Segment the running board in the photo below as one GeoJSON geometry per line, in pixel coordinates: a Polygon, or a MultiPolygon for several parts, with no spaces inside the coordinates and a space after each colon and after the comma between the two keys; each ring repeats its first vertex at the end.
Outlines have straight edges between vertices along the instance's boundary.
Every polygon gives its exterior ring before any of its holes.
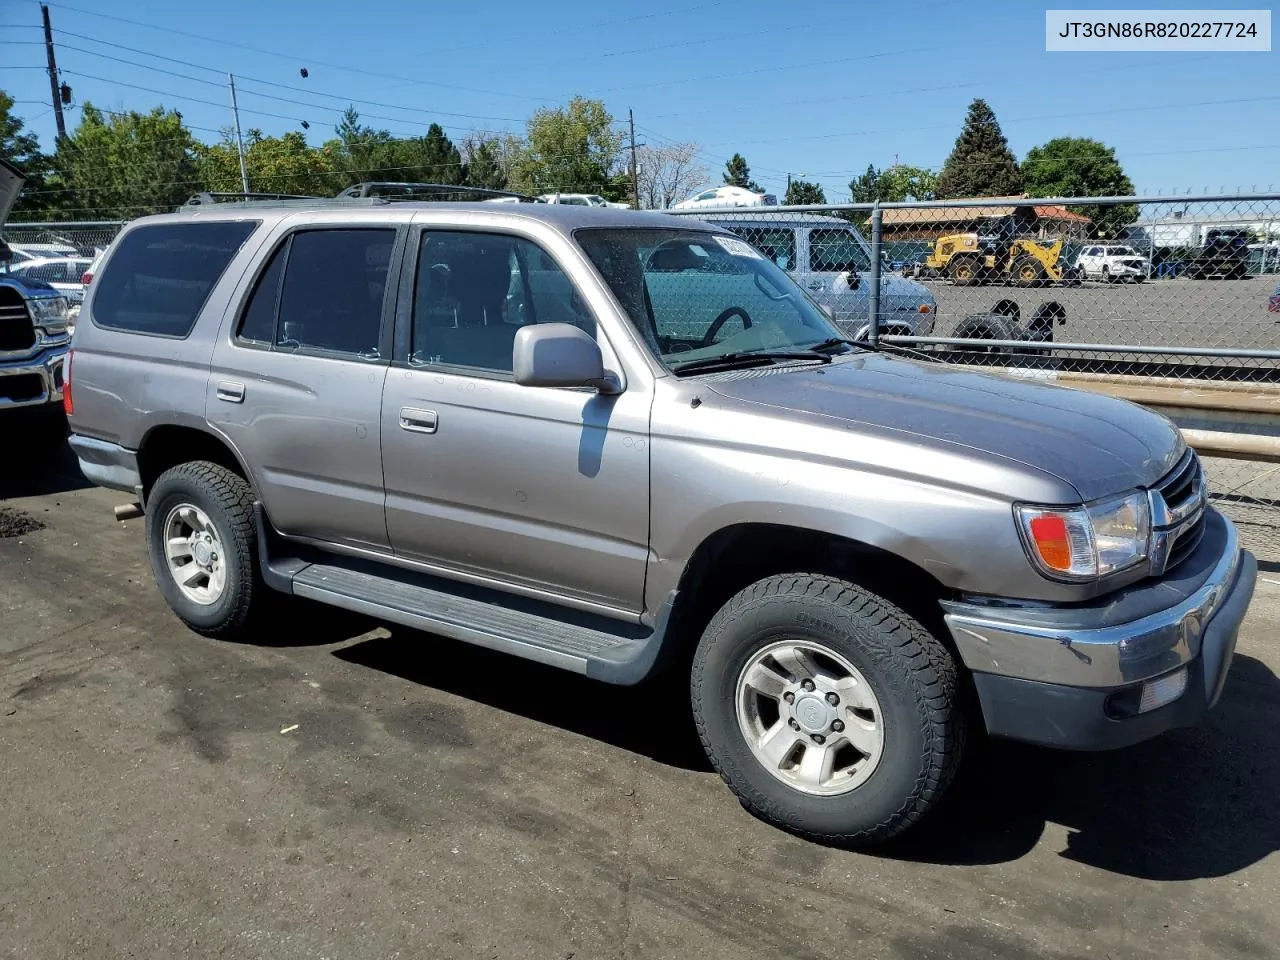
{"type": "Polygon", "coordinates": [[[255,504],[261,567],[267,585],[278,590],[412,628],[485,647],[617,684],[630,685],[642,681],[656,667],[675,597],[673,592],[660,612],[656,629],[615,620],[548,603],[370,561],[317,553],[313,559],[280,556],[289,548],[269,525],[260,504],[255,504]]]}

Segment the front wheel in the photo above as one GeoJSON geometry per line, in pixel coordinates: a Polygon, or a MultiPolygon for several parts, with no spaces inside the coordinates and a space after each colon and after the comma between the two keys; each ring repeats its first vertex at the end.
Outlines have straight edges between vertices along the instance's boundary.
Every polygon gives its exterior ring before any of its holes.
{"type": "Polygon", "coordinates": [[[147,499],[146,534],[152,567],[158,586],[170,607],[189,628],[205,636],[230,638],[242,635],[250,625],[250,616],[262,608],[266,589],[258,572],[252,490],[244,479],[221,465],[203,461],[184,463],[161,474],[147,499]]]}
{"type": "Polygon", "coordinates": [[[964,731],[956,664],[942,644],[912,617],[889,602],[851,583],[811,573],[765,578],[735,595],[712,619],[698,645],[692,672],[693,709],[704,747],[718,772],[749,812],[787,830],[828,842],[862,846],[885,841],[914,824],[937,802],[954,776],[962,751],[964,731]]]}

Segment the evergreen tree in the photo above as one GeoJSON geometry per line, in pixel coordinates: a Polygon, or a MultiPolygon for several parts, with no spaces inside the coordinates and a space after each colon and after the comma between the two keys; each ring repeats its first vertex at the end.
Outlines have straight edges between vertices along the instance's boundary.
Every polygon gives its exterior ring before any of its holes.
{"type": "Polygon", "coordinates": [[[938,198],[958,198],[1020,195],[1024,189],[1022,173],[990,106],[983,99],[975,99],[969,106],[964,126],[938,178],[937,193],[938,198]]]}
{"type": "Polygon", "coordinates": [[[821,185],[802,180],[791,180],[786,192],[784,201],[786,205],[826,204],[825,193],[821,185]]]}
{"type": "Polygon", "coordinates": [[[495,139],[481,138],[466,144],[467,161],[466,172],[466,182],[469,186],[501,190],[507,187],[508,179],[502,163],[501,144],[495,139]]]}
{"type": "Polygon", "coordinates": [[[735,153],[726,164],[726,168],[723,177],[723,182],[727,185],[737,186],[758,193],[763,192],[762,188],[751,179],[749,165],[741,154],[735,153]]]}

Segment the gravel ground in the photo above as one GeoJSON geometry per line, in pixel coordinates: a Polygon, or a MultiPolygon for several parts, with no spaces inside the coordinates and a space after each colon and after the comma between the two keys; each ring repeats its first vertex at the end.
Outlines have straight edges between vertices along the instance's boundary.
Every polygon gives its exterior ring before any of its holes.
{"type": "Polygon", "coordinates": [[[847,955],[904,960],[1034,960],[1038,958],[1255,958],[1280,956],[1280,575],[1264,571],[1222,702],[1207,724],[1117,754],[1071,755],[994,743],[977,745],[949,801],[913,835],[874,856],[816,846],[766,827],[743,812],[702,758],[680,689],[616,689],[423,634],[303,605],[257,644],[223,644],[192,636],[166,611],[150,579],[139,522],[114,523],[110,509],[121,497],[85,485],[66,459],[41,472],[0,475],[2,501],[48,526],[0,541],[0,835],[0,954],[7,957],[502,958],[824,958],[847,955]]]}

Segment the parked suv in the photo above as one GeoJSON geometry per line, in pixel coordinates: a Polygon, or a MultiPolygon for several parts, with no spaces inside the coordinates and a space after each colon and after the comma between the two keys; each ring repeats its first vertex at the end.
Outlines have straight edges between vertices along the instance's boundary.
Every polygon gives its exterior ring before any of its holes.
{"type": "MultiPolygon", "coordinates": [[[[62,407],[64,365],[70,339],[69,305],[65,296],[46,281],[22,274],[0,272],[0,435],[13,436],[19,426],[33,426],[34,434],[25,442],[60,446],[66,437],[66,423],[62,407]]],[[[4,223],[25,181],[20,172],[0,159],[0,226],[4,223]]],[[[4,241],[0,239],[0,265],[9,262],[12,253],[4,241]]]]}
{"type": "Polygon", "coordinates": [[[1083,248],[1076,260],[1075,267],[1081,278],[1101,280],[1105,282],[1116,280],[1132,280],[1140,283],[1147,278],[1150,272],[1150,265],[1148,260],[1131,247],[1122,245],[1091,245],[1083,248]]]}
{"type": "MultiPolygon", "coordinates": [[[[865,340],[869,336],[871,247],[853,224],[838,218],[811,214],[789,215],[786,219],[731,213],[707,216],[708,221],[744,237],[790,275],[854,340],[865,340]]],[[[933,332],[937,314],[935,296],[922,284],[892,273],[886,263],[881,276],[880,307],[880,332],[888,335],[927,336],[933,332]]]]}
{"type": "MultiPolygon", "coordinates": [[[[330,203],[306,206],[244,204],[134,220],[114,244],[87,295],[72,362],[72,443],[86,476],[140,504],[157,585],[174,612],[199,634],[268,638],[267,597],[289,593],[421,629],[424,654],[444,635],[622,685],[662,672],[686,679],[701,740],[718,771],[747,808],[775,824],[831,841],[871,843],[904,831],[937,802],[955,773],[971,721],[993,734],[1065,748],[1116,748],[1201,719],[1220,694],[1257,571],[1231,523],[1207,504],[1201,464],[1168,419],[1107,396],[893,357],[853,344],[777,265],[733,233],[680,216],[544,204],[330,203]]],[[[654,710],[677,707],[655,691],[654,710]]]]}

